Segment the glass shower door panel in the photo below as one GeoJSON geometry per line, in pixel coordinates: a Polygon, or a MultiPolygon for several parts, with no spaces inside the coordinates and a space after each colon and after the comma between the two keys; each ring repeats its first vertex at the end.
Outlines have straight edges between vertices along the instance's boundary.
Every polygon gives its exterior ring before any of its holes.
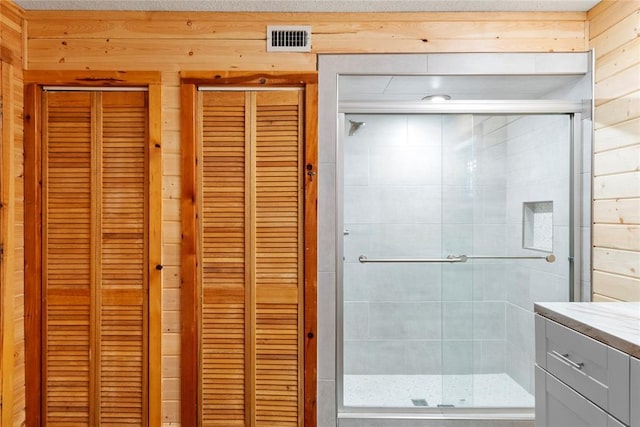
{"type": "Polygon", "coordinates": [[[343,390],[345,406],[410,407],[435,406],[441,399],[440,375],[442,366],[441,349],[441,265],[426,263],[360,263],[359,256],[365,256],[370,259],[437,258],[441,257],[441,118],[437,116],[395,115],[354,115],[347,117],[343,146],[344,170],[344,220],[343,307],[344,327],[343,390]],[[367,123],[351,136],[349,120],[367,123]]]}
{"type": "Polygon", "coordinates": [[[570,277],[570,174],[571,120],[569,115],[451,115],[443,118],[443,255],[468,255],[467,262],[443,266],[443,373],[443,404],[458,406],[489,407],[532,407],[534,351],[533,334],[533,303],[537,301],[568,301],[570,277]],[[555,263],[545,262],[546,255],[555,255],[555,263]]]}
{"type": "MultiPolygon", "coordinates": [[[[473,406],[474,366],[475,356],[473,315],[475,309],[473,295],[474,272],[473,266],[466,263],[442,264],[442,377],[442,396],[440,405],[446,407],[473,406]]],[[[473,115],[444,115],[442,133],[442,256],[469,254],[473,251],[474,227],[475,165],[473,115]]]]}
{"type": "Polygon", "coordinates": [[[570,191],[571,116],[565,115],[443,115],[369,114],[347,116],[341,142],[343,158],[343,244],[342,285],[343,321],[343,404],[347,407],[533,407],[533,302],[538,301],[569,301],[571,248],[570,191]],[[469,256],[456,262],[447,262],[448,257],[469,256]],[[557,260],[551,264],[543,259],[552,253],[557,260]],[[442,262],[413,262],[418,259],[442,262]]]}

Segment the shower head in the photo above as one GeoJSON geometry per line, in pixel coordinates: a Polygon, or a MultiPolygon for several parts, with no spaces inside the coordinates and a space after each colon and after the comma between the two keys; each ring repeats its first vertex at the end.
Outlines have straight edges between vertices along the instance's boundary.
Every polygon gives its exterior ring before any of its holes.
{"type": "Polygon", "coordinates": [[[349,119],[350,124],[350,128],[348,133],[349,137],[354,135],[358,132],[361,127],[365,126],[365,122],[361,122],[350,120],[349,119]]]}

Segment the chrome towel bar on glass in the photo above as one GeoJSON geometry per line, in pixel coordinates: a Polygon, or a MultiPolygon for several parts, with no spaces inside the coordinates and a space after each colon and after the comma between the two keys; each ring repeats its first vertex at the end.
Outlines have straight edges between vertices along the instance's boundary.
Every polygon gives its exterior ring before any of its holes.
{"type": "Polygon", "coordinates": [[[551,263],[555,261],[555,255],[551,254],[546,256],[485,256],[449,255],[445,258],[440,259],[436,258],[432,259],[426,258],[375,258],[369,259],[364,255],[360,255],[358,259],[360,263],[456,263],[461,262],[463,263],[470,259],[541,259],[551,263]]]}

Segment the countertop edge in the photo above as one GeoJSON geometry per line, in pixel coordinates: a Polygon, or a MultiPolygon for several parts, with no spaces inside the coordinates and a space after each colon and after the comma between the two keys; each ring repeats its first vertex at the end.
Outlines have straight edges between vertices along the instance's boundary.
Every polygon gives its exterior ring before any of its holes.
{"type": "Polygon", "coordinates": [[[603,329],[583,322],[568,315],[561,313],[543,305],[536,303],[534,306],[534,312],[541,315],[562,325],[575,330],[591,338],[604,343],[618,350],[640,359],[640,345],[622,338],[603,329]]]}

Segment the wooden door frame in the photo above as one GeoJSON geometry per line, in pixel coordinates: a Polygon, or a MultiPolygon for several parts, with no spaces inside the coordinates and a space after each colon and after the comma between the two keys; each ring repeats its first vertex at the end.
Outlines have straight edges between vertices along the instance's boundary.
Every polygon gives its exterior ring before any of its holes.
{"type": "Polygon", "coordinates": [[[161,231],[162,211],[162,197],[161,72],[78,71],[24,71],[25,97],[24,101],[25,175],[25,340],[26,392],[26,426],[42,426],[41,400],[42,396],[41,359],[41,345],[42,323],[41,313],[42,283],[42,241],[41,156],[42,142],[41,125],[42,121],[41,100],[44,86],[56,86],[89,88],[94,87],[145,87],[148,92],[148,183],[149,200],[148,307],[148,379],[149,383],[148,398],[148,427],[160,427],[162,423],[162,279],[162,235],[161,231]]]}
{"type": "Polygon", "coordinates": [[[228,88],[239,87],[243,88],[286,87],[299,86],[305,90],[304,144],[304,164],[306,169],[304,187],[304,330],[304,376],[303,394],[304,404],[304,427],[313,427],[317,425],[316,413],[317,377],[317,223],[318,117],[318,81],[316,72],[244,72],[222,71],[218,72],[181,72],[181,136],[182,156],[181,216],[182,238],[181,261],[182,268],[181,321],[181,422],[183,426],[198,426],[198,386],[198,327],[198,296],[197,193],[196,97],[198,86],[218,86],[228,88]]]}
{"type": "Polygon", "coordinates": [[[15,327],[16,285],[14,279],[16,272],[15,262],[16,258],[16,233],[11,229],[16,227],[16,170],[19,166],[16,157],[16,138],[15,120],[17,111],[14,87],[17,82],[15,78],[13,61],[9,58],[0,60],[0,98],[2,102],[2,112],[0,120],[0,157],[2,161],[0,184],[0,241],[2,248],[0,255],[0,400],[0,425],[10,424],[13,420],[14,392],[15,339],[14,334],[15,327]]]}

